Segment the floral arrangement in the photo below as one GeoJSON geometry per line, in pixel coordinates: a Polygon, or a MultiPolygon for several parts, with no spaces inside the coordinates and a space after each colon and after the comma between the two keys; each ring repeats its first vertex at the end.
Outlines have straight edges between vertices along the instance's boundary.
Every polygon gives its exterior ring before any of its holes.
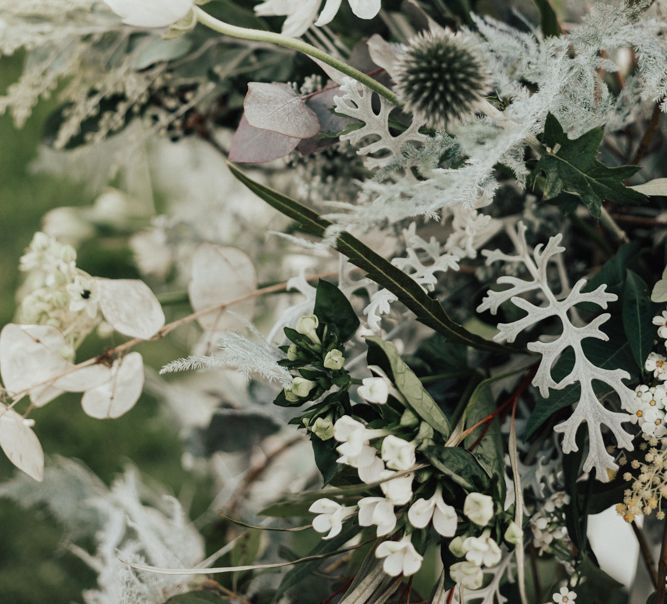
{"type": "Polygon", "coordinates": [[[22,126],[42,97],[57,97],[58,108],[48,120],[35,171],[66,174],[88,187],[90,205],[51,209],[22,257],[15,319],[0,332],[0,448],[21,473],[0,485],[0,495],[26,506],[45,506],[63,527],[68,548],[96,573],[97,585],[81,595],[86,604],[174,603],[529,603],[664,602],[667,577],[667,258],[667,181],[663,174],[667,85],[667,5],[661,0],[562,1],[390,0],[37,0],[19,3],[0,0],[0,54],[24,53],[24,71],[0,98],[0,107],[22,126]],[[195,520],[187,506],[132,468],[107,486],[80,462],[45,454],[40,443],[40,409],[80,395],[82,413],[99,420],[119,419],[149,393],[179,429],[183,467],[199,477],[209,509],[195,520]],[[86,257],[103,236],[132,255],[128,270],[90,274],[86,257]]]}

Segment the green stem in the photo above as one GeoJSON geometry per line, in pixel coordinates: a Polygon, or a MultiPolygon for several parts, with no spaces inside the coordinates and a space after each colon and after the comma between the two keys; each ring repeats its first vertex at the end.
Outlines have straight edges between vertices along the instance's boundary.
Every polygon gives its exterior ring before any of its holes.
{"type": "Polygon", "coordinates": [[[370,76],[350,66],[343,61],[332,56],[316,47],[301,40],[276,33],[235,26],[219,20],[205,12],[197,6],[195,12],[198,22],[217,32],[234,38],[259,42],[265,42],[300,52],[328,65],[363,84],[395,105],[400,105],[397,96],[389,89],[370,76]]]}

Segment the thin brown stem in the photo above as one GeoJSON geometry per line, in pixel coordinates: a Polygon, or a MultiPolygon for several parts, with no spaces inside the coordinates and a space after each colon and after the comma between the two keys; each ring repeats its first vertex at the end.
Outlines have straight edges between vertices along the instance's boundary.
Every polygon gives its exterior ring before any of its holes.
{"type": "Polygon", "coordinates": [[[657,589],[658,583],[658,576],[656,568],[656,565],[651,546],[641,528],[633,521],[631,525],[638,542],[642,559],[647,570],[654,588],[657,589]]]}

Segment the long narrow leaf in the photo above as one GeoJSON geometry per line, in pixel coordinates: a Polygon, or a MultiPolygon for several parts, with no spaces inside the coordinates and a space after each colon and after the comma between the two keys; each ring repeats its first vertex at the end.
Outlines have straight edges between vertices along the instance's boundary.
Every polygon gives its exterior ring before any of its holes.
{"type": "MultiPolygon", "coordinates": [[[[431,297],[410,277],[348,233],[342,233],[336,240],[336,249],[383,287],[391,292],[408,308],[416,315],[418,320],[448,338],[471,346],[478,349],[497,351],[508,351],[508,348],[482,338],[470,332],[451,318],[440,303],[431,297]]],[[[262,199],[280,212],[298,223],[304,232],[317,237],[323,237],[331,223],[321,218],[316,212],[296,201],[251,179],[233,164],[229,163],[232,174],[262,199]]]]}

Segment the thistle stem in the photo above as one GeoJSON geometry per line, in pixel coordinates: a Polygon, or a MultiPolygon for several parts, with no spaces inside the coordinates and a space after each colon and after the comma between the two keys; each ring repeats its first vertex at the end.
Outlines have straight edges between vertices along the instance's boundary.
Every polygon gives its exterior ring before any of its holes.
{"type": "Polygon", "coordinates": [[[219,20],[204,11],[196,6],[195,11],[198,22],[214,31],[230,37],[250,41],[270,43],[285,48],[297,51],[328,65],[363,84],[395,105],[400,105],[397,96],[389,89],[367,74],[352,67],[343,61],[302,40],[271,32],[235,26],[219,20]]]}

